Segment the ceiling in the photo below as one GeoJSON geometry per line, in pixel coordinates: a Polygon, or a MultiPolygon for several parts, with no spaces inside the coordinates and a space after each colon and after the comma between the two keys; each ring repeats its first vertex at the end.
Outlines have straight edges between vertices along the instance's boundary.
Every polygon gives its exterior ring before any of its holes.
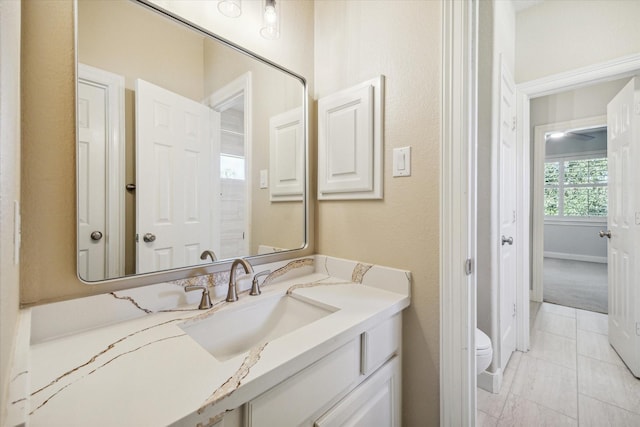
{"type": "Polygon", "coordinates": [[[531,7],[539,4],[543,2],[545,0],[512,0],[516,13],[531,7]]]}

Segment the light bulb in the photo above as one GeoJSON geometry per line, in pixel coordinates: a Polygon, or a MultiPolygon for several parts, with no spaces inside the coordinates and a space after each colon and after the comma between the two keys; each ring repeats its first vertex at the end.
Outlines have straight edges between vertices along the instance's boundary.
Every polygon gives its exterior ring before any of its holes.
{"type": "Polygon", "coordinates": [[[275,39],[279,38],[280,33],[279,14],[279,4],[274,0],[265,0],[264,4],[263,25],[260,31],[261,36],[267,39],[275,39]]]}
{"type": "Polygon", "coordinates": [[[274,5],[269,5],[265,8],[264,19],[267,24],[275,24],[277,21],[277,16],[274,5]]]}

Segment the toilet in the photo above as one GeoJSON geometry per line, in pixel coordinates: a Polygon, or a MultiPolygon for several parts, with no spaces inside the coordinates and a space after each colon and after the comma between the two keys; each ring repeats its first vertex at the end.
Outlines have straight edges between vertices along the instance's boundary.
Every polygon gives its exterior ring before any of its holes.
{"type": "Polygon", "coordinates": [[[493,354],[491,341],[489,337],[483,332],[479,329],[476,328],[476,374],[478,375],[487,369],[490,364],[492,360],[492,354],[493,354]]]}

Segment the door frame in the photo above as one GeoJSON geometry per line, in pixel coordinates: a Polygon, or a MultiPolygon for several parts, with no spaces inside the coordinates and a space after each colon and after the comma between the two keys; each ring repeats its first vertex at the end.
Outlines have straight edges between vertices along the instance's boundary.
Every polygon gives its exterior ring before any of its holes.
{"type": "MultiPolygon", "coordinates": [[[[517,85],[518,121],[518,145],[523,147],[522,156],[518,161],[522,166],[522,175],[527,184],[522,187],[522,200],[527,204],[533,201],[531,192],[531,188],[528,184],[533,177],[532,164],[529,157],[531,152],[530,111],[530,103],[531,99],[596,84],[636,75],[640,69],[640,54],[633,54],[561,73],[522,83],[517,85]]],[[[531,235],[528,230],[529,218],[526,222],[526,229],[522,230],[524,252],[518,262],[524,266],[529,265],[529,250],[532,251],[533,277],[524,276],[524,271],[529,269],[522,269],[521,292],[529,300],[538,301],[542,296],[542,287],[536,287],[536,281],[540,281],[542,272],[541,268],[542,260],[536,266],[536,257],[544,252],[540,239],[536,237],[535,227],[542,220],[536,217],[533,211],[534,226],[531,235]],[[526,289],[529,285],[534,285],[534,289],[526,289]]],[[[528,328],[523,328],[522,333],[528,345],[529,337],[528,328]]],[[[527,210],[522,212],[531,212],[527,210]]]]}
{"type": "Polygon", "coordinates": [[[478,0],[471,0],[463,2],[443,2],[442,7],[442,81],[440,155],[440,295],[440,426],[474,426],[476,415],[476,362],[475,347],[476,307],[476,254],[477,192],[476,173],[477,121],[478,117],[477,98],[478,62],[477,56],[478,34],[478,0]]]}
{"type": "Polygon", "coordinates": [[[105,234],[107,238],[105,245],[107,278],[116,278],[124,275],[125,261],[125,233],[126,229],[125,208],[125,120],[124,116],[125,112],[124,98],[125,88],[125,80],[123,76],[84,64],[78,63],[77,73],[79,82],[103,88],[107,94],[106,101],[106,130],[107,134],[106,173],[106,227],[105,234]]]}
{"type": "MultiPolygon", "coordinates": [[[[251,153],[252,147],[252,107],[253,103],[252,98],[252,72],[248,71],[222,87],[207,97],[203,103],[218,113],[224,110],[226,105],[232,101],[240,95],[244,95],[244,141],[245,163],[246,201],[245,199],[245,226],[244,253],[249,253],[250,248],[252,220],[251,214],[252,210],[252,196],[251,192],[252,174],[252,167],[251,156],[246,153],[251,153]]],[[[211,208],[212,216],[212,224],[220,224],[221,218],[221,214],[218,207],[220,205],[217,203],[211,208]]],[[[218,200],[220,192],[220,176],[219,172],[215,178],[215,184],[213,187],[215,191],[215,196],[212,200],[218,200]]],[[[212,240],[214,247],[219,248],[220,244],[219,233],[214,233],[212,228],[212,240]]],[[[215,129],[212,133],[212,145],[216,140],[220,139],[213,134],[220,129],[215,129]]],[[[220,147],[214,147],[212,154],[220,153],[220,147]]],[[[220,159],[211,159],[214,163],[220,159]]]]}
{"type": "Polygon", "coordinates": [[[605,115],[535,126],[533,147],[534,155],[532,175],[533,188],[532,201],[532,217],[533,221],[531,258],[532,268],[532,286],[530,299],[539,302],[543,302],[543,269],[544,247],[544,216],[543,212],[544,198],[544,187],[543,178],[546,155],[545,135],[550,132],[577,129],[599,128],[607,126],[607,117],[605,115]]]}

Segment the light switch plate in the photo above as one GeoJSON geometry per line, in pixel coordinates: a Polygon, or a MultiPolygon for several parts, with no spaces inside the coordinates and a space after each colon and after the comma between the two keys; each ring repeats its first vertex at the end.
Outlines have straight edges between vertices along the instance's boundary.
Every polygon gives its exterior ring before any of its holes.
{"type": "Polygon", "coordinates": [[[393,148],[393,177],[411,176],[411,147],[393,148]]]}

